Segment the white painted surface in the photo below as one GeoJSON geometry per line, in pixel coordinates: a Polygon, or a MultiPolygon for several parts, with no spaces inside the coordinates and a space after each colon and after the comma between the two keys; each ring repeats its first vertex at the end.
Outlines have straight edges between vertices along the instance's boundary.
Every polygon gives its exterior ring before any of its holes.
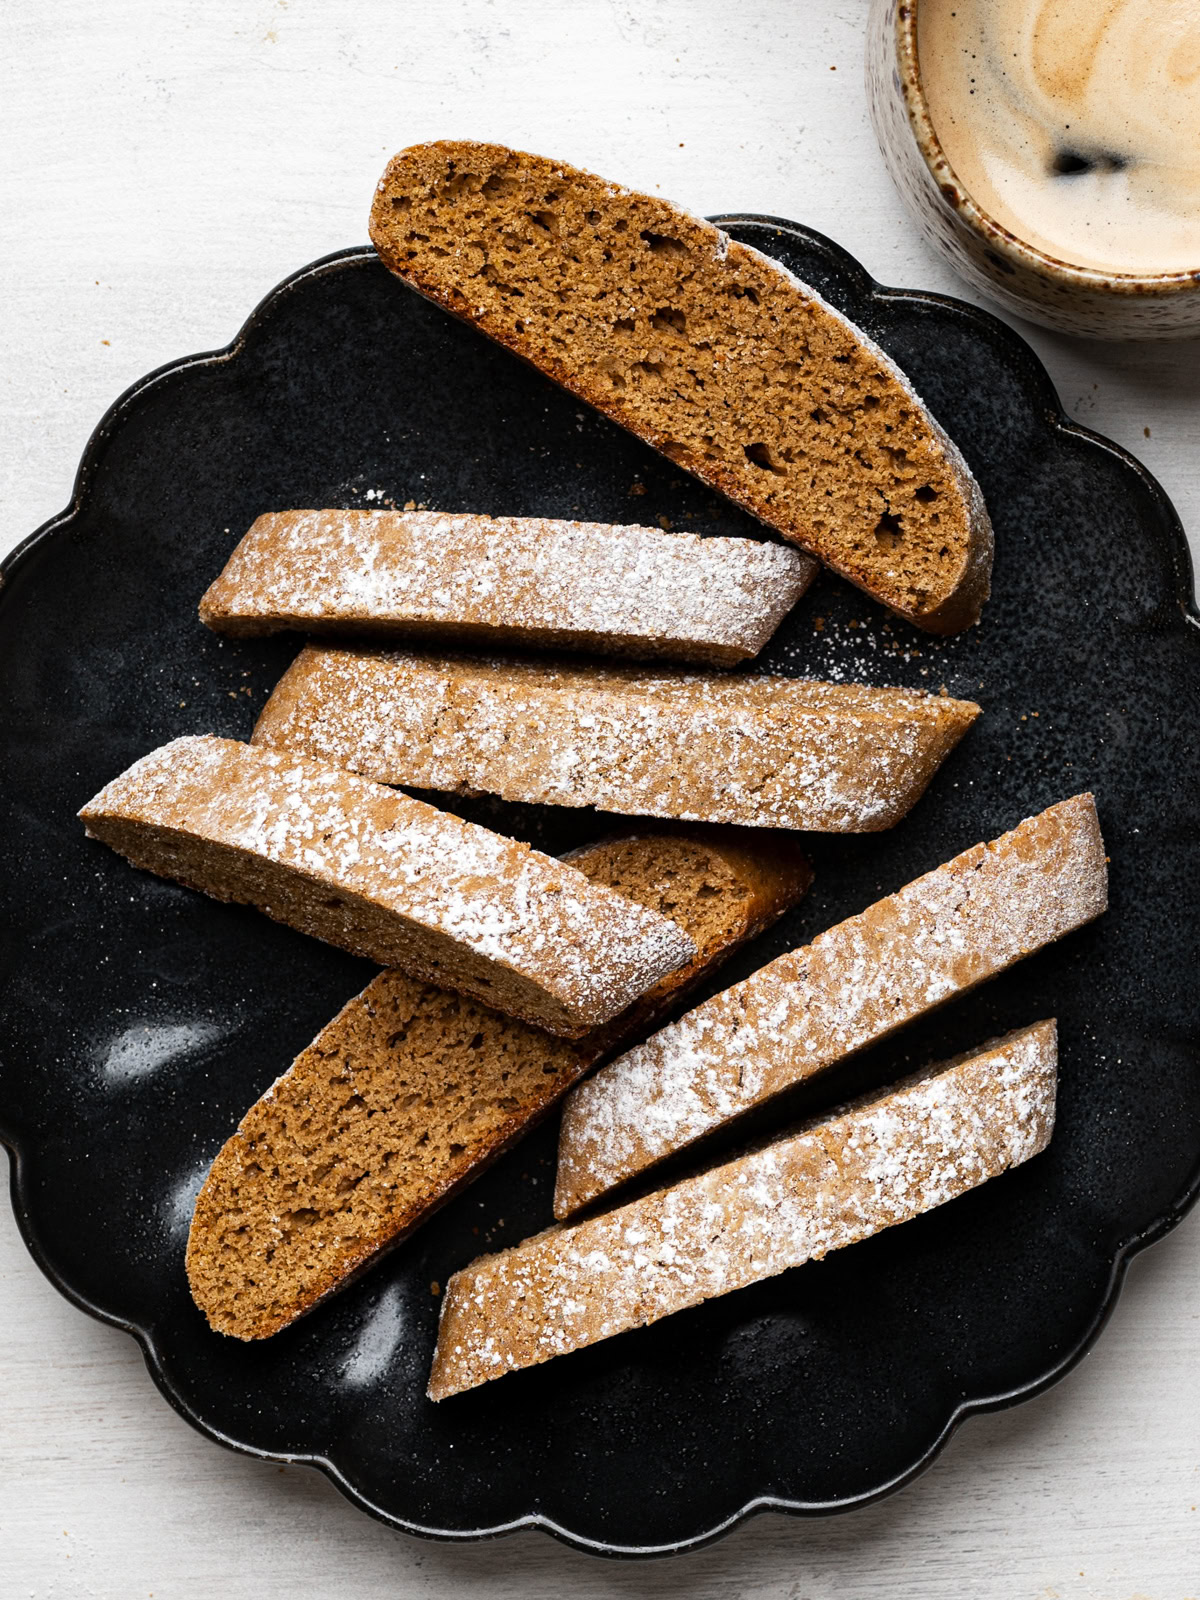
{"type": "MultiPolygon", "coordinates": [[[[865,0],[439,0],[210,0],[198,7],[126,0],[9,0],[0,11],[4,361],[0,552],[64,506],[88,432],[121,389],[164,360],[226,343],[258,300],[285,274],[325,252],[363,241],[370,192],[388,153],[416,139],[450,135],[494,138],[576,161],[704,211],[760,210],[800,219],[836,237],[884,281],[969,295],[919,240],[887,182],[866,121],[860,61],[865,0]]],[[[763,1517],[705,1553],[650,1565],[601,1564],[532,1535],[474,1548],[428,1546],[369,1523],[315,1474],[237,1459],[194,1435],[156,1393],[130,1340],[78,1314],[41,1279],[0,1206],[0,1600],[343,1597],[560,1596],[780,1597],[785,1600],[1187,1600],[1200,1592],[1200,1225],[1189,1223],[1139,1262],[1098,1350],[1055,1391],[1012,1412],[971,1421],[925,1478],[885,1504],[849,1517],[809,1523],[763,1517]]],[[[1074,415],[1136,451],[1172,494],[1196,547],[1200,526],[1200,345],[1105,347],[1026,329],[1074,415]]]]}

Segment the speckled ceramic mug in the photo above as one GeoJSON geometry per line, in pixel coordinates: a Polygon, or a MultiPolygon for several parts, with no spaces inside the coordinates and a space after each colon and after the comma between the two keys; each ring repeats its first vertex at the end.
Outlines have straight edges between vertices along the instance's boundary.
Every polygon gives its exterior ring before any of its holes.
{"type": "Polygon", "coordinates": [[[1115,340],[1175,339],[1200,336],[1200,270],[1154,274],[1120,273],[1071,265],[1028,244],[987,214],[965,189],[949,163],[931,121],[921,84],[917,42],[918,0],[872,0],[867,39],[867,89],[872,119],[888,170],[923,231],[965,278],[1008,310],[1057,330],[1115,340]]]}

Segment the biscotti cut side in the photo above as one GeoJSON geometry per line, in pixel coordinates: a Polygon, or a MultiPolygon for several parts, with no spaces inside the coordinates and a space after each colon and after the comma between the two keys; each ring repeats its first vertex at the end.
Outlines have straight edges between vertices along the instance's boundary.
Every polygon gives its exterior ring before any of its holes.
{"type": "Polygon", "coordinates": [[[589,879],[677,922],[694,941],[697,957],[687,968],[668,975],[621,1016],[577,1041],[562,1040],[463,997],[392,971],[384,971],[331,1022],[248,1114],[219,1154],[198,1197],[189,1237],[187,1266],[194,1297],[215,1330],[245,1339],[265,1338],[295,1320],[401,1240],[533,1125],[585,1071],[657,1021],[689,988],[801,897],[811,877],[806,862],[787,841],[740,841],[715,830],[618,837],[573,853],[571,863],[589,879]]]}
{"type": "Polygon", "coordinates": [[[954,632],[976,621],[989,589],[993,537],[982,496],[961,455],[889,357],[812,289],[775,262],[660,198],[624,189],[585,171],[497,145],[444,141],[412,147],[392,158],[378,187],[370,218],[370,236],[385,264],[418,291],[475,325],[913,622],[935,632],[954,632]]]}
{"type": "Polygon", "coordinates": [[[623,1332],[801,1265],[937,1207],[1041,1152],[1053,1133],[1057,1069],[1055,1023],[1046,1020],[905,1081],[731,1162],[579,1224],[555,1227],[510,1249],[478,1260],[452,1277],[445,1294],[428,1393],[434,1401],[623,1332]]]}
{"type": "Polygon", "coordinates": [[[663,976],[694,959],[694,946],[678,925],[587,879],[577,870],[518,843],[361,778],[316,762],[217,737],[180,738],[139,761],[96,796],[80,813],[89,832],[141,867],[222,899],[254,905],[271,917],[353,953],[468,994],[555,1032],[574,1037],[615,1017],[663,976]]]}
{"type": "Polygon", "coordinates": [[[462,792],[491,792],[510,800],[601,808],[615,813],[762,827],[855,832],[886,829],[905,815],[980,711],[976,704],[914,691],[752,676],[503,658],[471,658],[356,647],[310,646],[300,653],[265,705],[253,735],[255,744],[300,750],[383,782],[462,792]]]}
{"type": "Polygon", "coordinates": [[[730,666],[757,653],[815,576],[815,562],[779,545],[738,538],[706,538],[652,528],[513,517],[376,510],[301,510],[259,516],[199,604],[200,619],[215,631],[236,635],[265,634],[287,629],[455,640],[476,647],[573,649],[730,666]]]}
{"type": "Polygon", "coordinates": [[[966,992],[1104,912],[1107,902],[1107,862],[1092,795],[1085,793],[1057,804],[990,843],[977,845],[710,999],[610,1064],[572,1093],[564,1106],[554,1210],[562,1218],[746,1111],[966,992]]]}
{"type": "Polygon", "coordinates": [[[667,974],[617,1018],[592,1032],[581,1042],[590,1053],[588,1067],[611,1056],[627,1039],[642,1036],[690,990],[741,946],[758,935],[803,898],[813,879],[808,860],[794,839],[732,828],[704,825],[618,835],[568,854],[562,858],[591,879],[681,925],[697,949],[693,961],[667,974]]]}

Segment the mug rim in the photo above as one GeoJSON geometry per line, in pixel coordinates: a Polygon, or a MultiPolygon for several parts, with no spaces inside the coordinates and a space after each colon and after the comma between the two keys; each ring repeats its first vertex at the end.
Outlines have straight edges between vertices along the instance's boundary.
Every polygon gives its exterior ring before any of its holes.
{"type": "Polygon", "coordinates": [[[922,86],[917,35],[917,16],[920,0],[901,0],[896,9],[895,46],[907,118],[921,158],[945,199],[989,245],[999,248],[1032,270],[1070,282],[1073,287],[1130,295],[1200,290],[1200,263],[1193,269],[1156,273],[1138,273],[1086,267],[1066,261],[1024,240],[993,217],[977,201],[952,167],[935,129],[922,86]]]}

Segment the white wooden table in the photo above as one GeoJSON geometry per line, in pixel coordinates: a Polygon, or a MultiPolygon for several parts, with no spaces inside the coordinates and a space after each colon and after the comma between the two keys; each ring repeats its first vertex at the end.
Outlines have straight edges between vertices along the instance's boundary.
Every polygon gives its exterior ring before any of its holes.
{"type": "MultiPolygon", "coordinates": [[[[124,386],[167,359],[226,343],[258,300],[287,272],[328,251],[363,241],[370,193],[389,152],[435,136],[489,137],[574,161],[707,212],[756,209],[802,220],[840,240],[881,280],[972,296],[922,244],[885,177],[866,118],[861,67],[864,0],[395,0],[207,0],[201,7],[133,0],[9,0],[0,11],[3,137],[4,446],[0,467],[0,553],[65,505],[87,433],[124,386]]],[[[1196,1600],[1200,1586],[1200,1224],[1191,1221],[1133,1265],[1125,1293],[1094,1355],[1041,1400],[966,1425],[928,1475],[891,1500],[855,1515],[810,1523],[764,1516],[709,1550],[653,1565],[601,1563],[531,1534],[472,1548],[427,1545],[372,1524],[314,1473],[235,1458],[191,1432],[154,1390],[132,1341],[73,1310],[39,1276],[0,1205],[0,1598],[104,1600],[434,1596],[777,1596],[793,1600],[1196,1600]]],[[[1069,412],[1135,451],[1163,481],[1195,543],[1200,532],[1200,345],[1105,347],[1021,328],[1047,363],[1069,412]]]]}

